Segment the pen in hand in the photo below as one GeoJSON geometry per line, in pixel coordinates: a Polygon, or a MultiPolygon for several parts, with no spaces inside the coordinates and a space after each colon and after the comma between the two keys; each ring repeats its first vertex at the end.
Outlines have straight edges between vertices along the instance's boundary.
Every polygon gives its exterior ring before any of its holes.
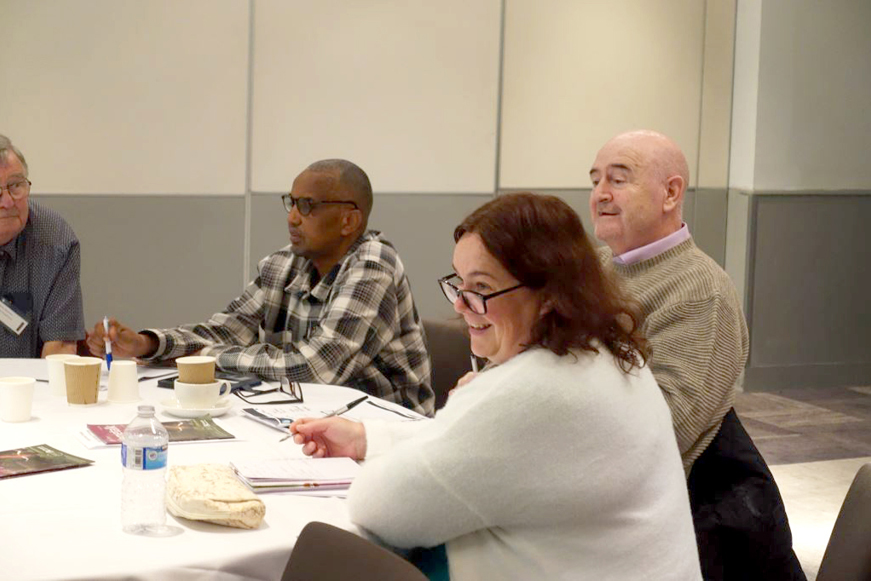
{"type": "Polygon", "coordinates": [[[105,348],[105,357],[107,366],[107,370],[111,368],[112,358],[112,351],[111,342],[109,336],[109,321],[107,316],[104,316],[103,323],[105,334],[104,338],[105,348]]]}
{"type": "MultiPolygon", "coordinates": [[[[341,415],[368,399],[368,396],[364,396],[326,414],[324,417],[327,418],[341,415]]],[[[282,438],[279,442],[283,442],[295,434],[291,433],[286,436],[282,438]]]]}
{"type": "Polygon", "coordinates": [[[470,359],[472,372],[477,373],[479,372],[477,358],[474,354],[470,354],[470,359]]]}

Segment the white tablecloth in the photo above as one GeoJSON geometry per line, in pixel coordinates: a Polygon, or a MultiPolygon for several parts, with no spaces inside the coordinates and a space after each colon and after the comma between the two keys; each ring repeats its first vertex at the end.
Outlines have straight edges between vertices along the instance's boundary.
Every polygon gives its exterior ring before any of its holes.
{"type": "MultiPolygon", "coordinates": [[[[63,397],[51,396],[47,383],[37,382],[31,421],[24,423],[0,423],[0,451],[46,443],[71,454],[95,460],[93,466],[0,480],[0,578],[7,580],[86,579],[202,580],[279,579],[300,530],[313,519],[356,531],[348,519],[343,499],[273,494],[260,495],[266,506],[266,518],[259,529],[250,531],[167,517],[167,524],[177,527],[181,534],[161,539],[123,534],[120,523],[120,496],[122,472],[119,448],[87,449],[74,435],[89,423],[128,423],[136,414],[137,403],[121,404],[106,402],[106,392],[101,390],[99,403],[93,406],[70,406],[63,397]]],[[[290,440],[279,444],[280,432],[241,416],[237,409],[248,405],[232,395],[234,409],[215,420],[237,437],[238,441],[170,445],[169,465],[227,461],[249,457],[302,456],[298,446],[290,440]]],[[[305,404],[333,409],[356,398],[360,392],[348,388],[303,384],[305,404]]],[[[42,360],[0,359],[0,376],[18,375],[47,378],[46,362],[42,360]]],[[[160,420],[178,419],[166,414],[159,402],[172,396],[172,391],[156,387],[156,379],[139,383],[142,401],[155,404],[160,420]]]]}

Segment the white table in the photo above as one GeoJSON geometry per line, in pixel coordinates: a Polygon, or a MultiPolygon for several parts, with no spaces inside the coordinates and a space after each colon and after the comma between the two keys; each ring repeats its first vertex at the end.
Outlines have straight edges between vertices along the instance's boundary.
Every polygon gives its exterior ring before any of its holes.
{"type": "MultiPolygon", "coordinates": [[[[47,383],[37,382],[31,421],[24,423],[0,423],[0,451],[44,443],[75,455],[95,460],[93,466],[0,480],[0,576],[5,580],[88,579],[202,580],[279,579],[300,530],[313,519],[354,531],[342,499],[306,497],[277,493],[260,495],[266,506],[266,516],[260,529],[249,531],[175,518],[168,514],[166,523],[181,530],[179,535],[160,539],[123,534],[120,523],[120,496],[122,472],[119,447],[88,449],[74,435],[89,423],[128,423],[136,414],[137,403],[121,404],[106,402],[106,391],[101,391],[98,404],[91,406],[70,406],[63,397],[51,396],[47,383]]],[[[216,421],[237,437],[238,441],[170,444],[169,465],[208,462],[226,463],[232,459],[273,456],[301,456],[300,447],[289,440],[279,445],[280,432],[241,416],[238,409],[250,405],[231,395],[235,407],[216,421]]],[[[314,407],[335,408],[360,396],[358,391],[343,387],[303,384],[305,403],[314,407]]],[[[48,378],[45,360],[0,359],[0,376],[18,375],[48,378]]],[[[171,390],[156,387],[156,380],[140,382],[140,393],[145,403],[154,403],[160,420],[178,419],[165,413],[159,402],[172,396],[171,390]]]]}

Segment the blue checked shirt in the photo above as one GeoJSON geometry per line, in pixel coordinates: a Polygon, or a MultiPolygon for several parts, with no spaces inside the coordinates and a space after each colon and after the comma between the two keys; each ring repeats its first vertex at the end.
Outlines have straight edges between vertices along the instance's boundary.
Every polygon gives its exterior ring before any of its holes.
{"type": "Polygon", "coordinates": [[[315,268],[308,259],[294,255],[289,246],[263,259],[258,266],[258,276],[223,312],[213,315],[208,322],[163,330],[146,329],[159,340],[159,348],[149,359],[171,359],[197,352],[216,357],[218,367],[224,370],[253,373],[270,380],[285,376],[293,381],[350,386],[429,416],[434,414],[434,397],[430,382],[430,365],[423,328],[415,306],[403,265],[394,247],[376,231],[369,231],[359,238],[341,261],[324,277],[312,286],[315,268]]]}

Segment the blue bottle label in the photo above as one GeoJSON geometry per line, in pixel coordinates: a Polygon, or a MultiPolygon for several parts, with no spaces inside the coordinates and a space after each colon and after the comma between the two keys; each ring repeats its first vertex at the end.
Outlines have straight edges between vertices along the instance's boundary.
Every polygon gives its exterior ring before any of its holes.
{"type": "Polygon", "coordinates": [[[122,444],[121,452],[122,466],[133,469],[144,470],[149,470],[165,468],[167,465],[167,458],[168,446],[166,445],[159,447],[138,447],[128,448],[127,444],[122,444]]]}

